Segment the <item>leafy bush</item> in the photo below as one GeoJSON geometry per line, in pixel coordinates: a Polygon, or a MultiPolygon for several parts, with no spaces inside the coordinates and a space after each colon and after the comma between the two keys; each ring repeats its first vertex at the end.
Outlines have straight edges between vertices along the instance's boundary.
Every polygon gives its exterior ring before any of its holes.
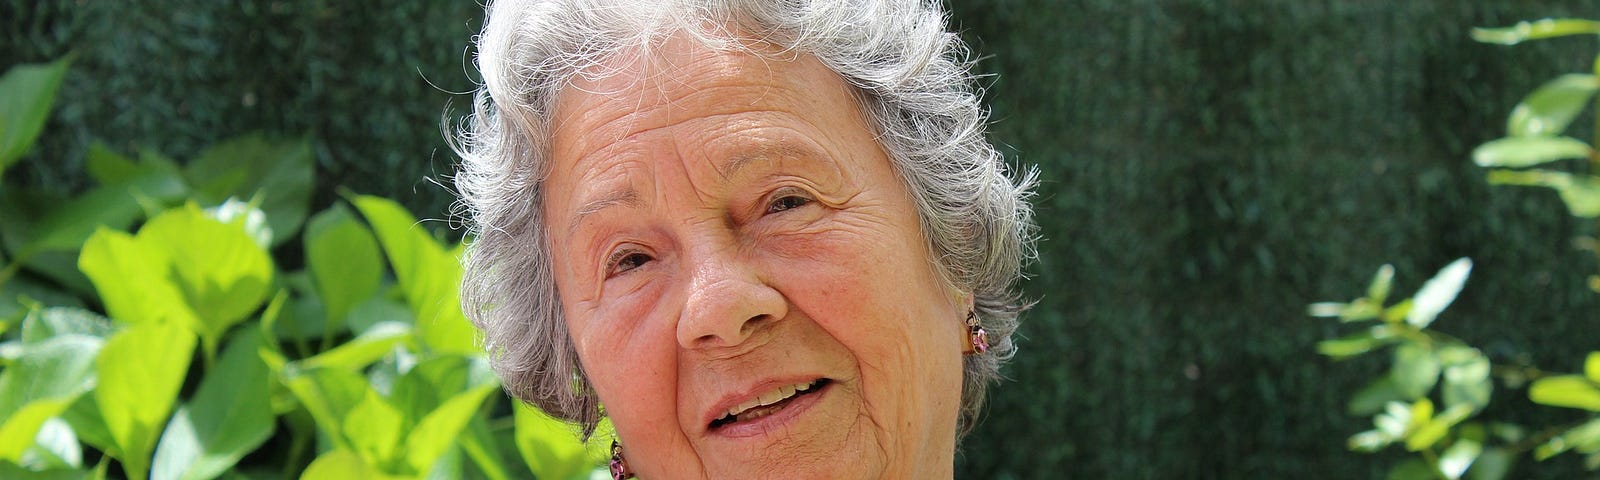
{"type": "MultiPolygon", "coordinates": [[[[461,245],[444,242],[395,201],[354,193],[308,217],[313,180],[309,141],[248,136],[220,142],[182,164],[149,150],[132,159],[97,144],[84,162],[96,187],[71,199],[8,184],[0,193],[0,333],[0,478],[80,478],[185,479],[279,477],[318,479],[373,478],[588,478],[608,453],[606,428],[588,445],[579,442],[576,429],[517,402],[508,402],[475,342],[475,330],[461,313],[457,291],[461,245]]],[[[15,67],[0,83],[0,173],[36,139],[68,62],[15,67]]]]}
{"type": "MultiPolygon", "coordinates": [[[[1464,258],[1450,264],[1422,286],[1415,297],[1386,306],[1395,271],[1387,265],[1380,269],[1364,296],[1347,303],[1321,303],[1310,306],[1313,316],[1336,317],[1342,322],[1378,322],[1366,330],[1317,344],[1318,352],[1338,360],[1393,346],[1390,370],[1353,395],[1347,407],[1351,415],[1372,416],[1375,428],[1349,437],[1348,446],[1355,451],[1376,452],[1396,444],[1417,455],[1390,469],[1389,479],[1463,478],[1504,479],[1519,456],[1530,451],[1540,461],[1571,450],[1584,455],[1586,469],[1600,469],[1600,351],[1588,353],[1581,374],[1556,374],[1522,365],[1493,365],[1487,355],[1463,341],[1429,328],[1440,313],[1455,299],[1471,271],[1472,261],[1464,258]],[[1571,424],[1551,427],[1530,433],[1520,425],[1483,418],[1495,387],[1493,373],[1507,389],[1527,387],[1527,398],[1535,404],[1584,410],[1589,413],[1571,424]]],[[[1528,95],[1508,116],[1506,137],[1482,144],[1472,154],[1478,166],[1494,168],[1487,176],[1490,184],[1540,186],[1555,189],[1573,216],[1600,219],[1600,176],[1547,169],[1525,169],[1566,160],[1588,160],[1590,165],[1600,164],[1600,155],[1589,142],[1563,135],[1574,119],[1585,110],[1600,89],[1600,75],[1574,72],[1551,80],[1528,95]]],[[[1477,29],[1472,34],[1478,41],[1506,44],[1563,36],[1600,34],[1600,22],[1574,19],[1552,19],[1495,29],[1477,29]]],[[[1600,293],[1600,276],[1590,276],[1590,288],[1600,293]]],[[[1581,243],[1598,254],[1596,239],[1586,238],[1581,243]]],[[[1600,142],[1599,122],[1593,138],[1600,142]]],[[[1600,73],[1599,57],[1593,71],[1600,73]]]]}

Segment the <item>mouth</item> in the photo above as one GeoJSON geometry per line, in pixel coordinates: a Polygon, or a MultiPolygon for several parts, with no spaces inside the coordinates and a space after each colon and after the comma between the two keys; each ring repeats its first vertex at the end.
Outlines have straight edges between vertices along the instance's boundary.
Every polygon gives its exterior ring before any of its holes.
{"type": "Polygon", "coordinates": [[[753,421],[779,412],[798,399],[817,394],[833,381],[829,379],[822,378],[810,382],[781,386],[774,388],[740,404],[731,407],[719,417],[710,422],[708,429],[713,431],[753,421]]]}

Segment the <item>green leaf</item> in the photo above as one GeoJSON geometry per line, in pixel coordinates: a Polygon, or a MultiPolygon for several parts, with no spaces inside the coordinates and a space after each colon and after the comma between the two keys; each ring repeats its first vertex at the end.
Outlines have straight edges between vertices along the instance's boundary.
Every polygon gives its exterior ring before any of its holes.
{"type": "Polygon", "coordinates": [[[1432,278],[1425,282],[1413,298],[1413,304],[1406,318],[1407,323],[1418,328],[1425,328],[1433,322],[1439,313],[1451,304],[1459,293],[1471,271],[1472,263],[1469,258],[1461,258],[1444,267],[1432,278]]]}
{"type": "Polygon", "coordinates": [[[1388,403],[1406,400],[1405,396],[1397,389],[1391,376],[1385,375],[1374,380],[1353,396],[1347,406],[1347,412],[1354,416],[1367,416],[1381,411],[1388,403]]]}
{"type": "Polygon", "coordinates": [[[1536,21],[1524,21],[1510,27],[1496,28],[1474,28],[1471,34],[1472,38],[1480,42],[1508,45],[1514,45],[1523,41],[1543,39],[1564,36],[1600,33],[1600,22],[1580,19],[1545,19],[1536,21]]]}
{"type": "Polygon", "coordinates": [[[459,439],[459,443],[465,453],[481,471],[488,480],[508,480],[512,477],[506,470],[507,464],[500,453],[500,445],[491,431],[484,415],[473,416],[467,427],[466,431],[459,439]]]}
{"type": "Polygon", "coordinates": [[[1600,181],[1591,176],[1575,176],[1570,173],[1541,170],[1524,171],[1494,170],[1488,173],[1488,183],[1499,185],[1541,186],[1555,189],[1566,204],[1572,215],[1585,218],[1600,217],[1600,181]]]}
{"type": "Polygon", "coordinates": [[[336,449],[323,454],[311,463],[300,476],[300,480],[342,480],[359,479],[382,480],[397,480],[404,477],[397,477],[385,473],[364,462],[360,456],[353,452],[345,449],[336,449]]]}
{"type": "Polygon", "coordinates": [[[0,175],[9,166],[26,154],[42,131],[47,119],[53,102],[70,64],[70,58],[65,58],[46,64],[25,64],[12,67],[0,79],[0,175]]]}
{"type": "Polygon", "coordinates": [[[93,360],[104,344],[100,338],[81,335],[66,334],[22,346],[22,352],[17,362],[0,372],[0,459],[19,462],[24,451],[33,444],[39,430],[46,420],[63,412],[79,396],[89,391],[94,385],[93,360]]]}
{"type": "Polygon", "coordinates": [[[171,267],[186,303],[191,306],[199,321],[194,327],[203,338],[215,341],[232,326],[253,313],[267,298],[272,286],[273,266],[267,252],[246,233],[241,222],[224,223],[210,217],[192,203],[185,207],[169,210],[152,219],[142,227],[135,238],[149,249],[162,249],[171,262],[171,267]]]}
{"type": "Polygon", "coordinates": [[[93,282],[110,317],[121,322],[133,324],[155,323],[171,321],[186,325],[198,324],[199,320],[185,302],[182,292],[168,278],[171,262],[165,249],[149,246],[122,232],[101,229],[88,239],[79,257],[79,267],[93,282]]]}
{"type": "Polygon", "coordinates": [[[355,219],[343,206],[335,205],[313,217],[307,227],[304,242],[307,263],[324,306],[329,326],[342,322],[356,305],[368,300],[377,293],[383,274],[383,266],[377,242],[369,229],[355,219]]]}
{"type": "Polygon", "coordinates": [[[1370,430],[1355,434],[1347,439],[1347,448],[1353,451],[1371,453],[1379,451],[1393,442],[1394,438],[1389,435],[1385,432],[1378,430],[1370,430]]]}
{"type": "Polygon", "coordinates": [[[453,250],[447,250],[418,225],[415,219],[397,203],[380,197],[356,196],[351,201],[372,226],[388,258],[408,302],[416,316],[418,335],[428,347],[440,352],[473,354],[479,351],[475,343],[476,330],[465,318],[460,308],[459,287],[462,271],[459,260],[453,250]]]}
{"type": "Polygon", "coordinates": [[[1552,438],[1535,449],[1535,458],[1541,461],[1569,450],[1575,450],[1581,453],[1593,453],[1600,452],[1600,418],[1596,418],[1578,426],[1572,428],[1552,438]]]}
{"type": "Polygon", "coordinates": [[[1591,381],[1600,384],[1600,351],[1588,353],[1585,361],[1584,368],[1585,377],[1591,381]]]}
{"type": "Polygon", "coordinates": [[[1412,400],[1422,398],[1433,388],[1440,374],[1440,364],[1433,352],[1426,347],[1413,343],[1405,343],[1395,349],[1394,360],[1389,376],[1393,380],[1395,388],[1407,399],[1412,400]]]}
{"type": "Polygon", "coordinates": [[[273,246],[294,237],[306,217],[314,179],[310,142],[305,139],[270,141],[259,135],[248,135],[218,143],[201,153],[187,165],[185,173],[201,202],[210,205],[219,204],[229,198],[249,199],[261,195],[260,205],[274,234],[273,246]]]}
{"type": "Polygon", "coordinates": [[[1466,439],[1458,439],[1440,455],[1438,462],[1440,472],[1450,479],[1459,479],[1478,458],[1483,451],[1482,443],[1466,439]]]}
{"type": "Polygon", "coordinates": [[[1467,478],[1471,480],[1501,480],[1508,474],[1516,459],[1516,455],[1502,448],[1491,447],[1485,450],[1471,466],[1467,472],[1467,478]]]}
{"type": "Polygon", "coordinates": [[[114,333],[114,327],[109,320],[93,312],[79,308],[63,307],[50,307],[31,310],[21,325],[21,340],[25,343],[39,343],[55,337],[72,334],[89,336],[103,339],[114,333]]]}
{"type": "Polygon", "coordinates": [[[340,448],[350,448],[343,431],[344,421],[352,409],[366,397],[371,389],[365,379],[355,372],[334,368],[300,369],[291,363],[285,366],[281,373],[283,382],[312,416],[319,428],[340,448]]]}
{"type": "Polygon", "coordinates": [[[1394,269],[1391,265],[1385,264],[1379,268],[1369,285],[1367,296],[1367,300],[1375,305],[1382,305],[1386,300],[1391,290],[1394,276],[1394,269]]]}
{"type": "Polygon", "coordinates": [[[76,469],[82,467],[82,449],[72,428],[67,422],[56,416],[45,421],[39,430],[34,446],[23,453],[21,465],[37,470],[58,469],[76,469]]]}
{"type": "Polygon", "coordinates": [[[391,473],[409,473],[396,471],[394,467],[403,432],[402,415],[400,411],[390,404],[375,391],[368,389],[361,401],[351,408],[343,419],[341,428],[352,449],[368,464],[391,473]]]}
{"type": "Polygon", "coordinates": [[[1559,375],[1537,379],[1529,386],[1529,399],[1535,403],[1551,406],[1582,409],[1596,412],[1600,412],[1600,388],[1583,376],[1577,375],[1559,375]]]}
{"type": "Polygon", "coordinates": [[[524,460],[538,479],[569,479],[592,468],[596,463],[591,461],[587,447],[579,440],[580,432],[577,426],[556,419],[529,405],[518,402],[514,405],[515,443],[524,460]]]}
{"type": "Polygon", "coordinates": [[[96,360],[98,386],[94,393],[109,432],[122,454],[118,458],[133,478],[143,478],[155,443],[165,425],[187,373],[196,342],[194,335],[176,323],[143,323],[125,329],[109,339],[96,360]]]}
{"type": "Polygon", "coordinates": [[[1406,439],[1407,450],[1415,452],[1430,448],[1444,438],[1452,427],[1469,417],[1473,411],[1469,405],[1459,405],[1447,409],[1438,415],[1431,418],[1410,433],[1406,439]]]}
{"type": "Polygon", "coordinates": [[[1513,110],[1508,121],[1508,134],[1512,136],[1532,136],[1557,135],[1564,131],[1575,117],[1585,109],[1600,85],[1600,79],[1591,74],[1567,74],[1546,83],[1527,96],[1513,110]]]}
{"type": "Polygon", "coordinates": [[[217,477],[267,440],[272,434],[275,424],[270,402],[269,370],[257,353],[263,344],[260,332],[252,329],[243,331],[234,337],[215,368],[206,375],[191,400],[174,414],[158,444],[152,471],[152,479],[208,479],[217,477]]]}
{"type": "Polygon", "coordinates": [[[1442,399],[1447,408],[1459,405],[1467,405],[1479,411],[1488,405],[1494,384],[1490,377],[1491,365],[1488,359],[1479,354],[1465,362],[1450,365],[1444,368],[1443,375],[1442,399]]]}
{"type": "Polygon", "coordinates": [[[1586,159],[1593,153],[1588,143],[1569,137],[1522,136],[1501,138],[1482,144],[1473,151],[1474,163],[1482,167],[1528,167],[1568,159],[1586,159]]]}
{"type": "Polygon", "coordinates": [[[1386,480],[1436,480],[1436,475],[1435,470],[1425,462],[1420,459],[1412,458],[1393,468],[1386,475],[1386,480]]]}
{"type": "Polygon", "coordinates": [[[409,338],[412,332],[411,326],[395,322],[385,322],[374,326],[359,336],[337,347],[300,361],[301,368],[340,368],[354,371],[365,367],[376,361],[393,349],[396,344],[409,338]]]}
{"type": "Polygon", "coordinates": [[[1374,337],[1371,332],[1360,332],[1336,339],[1321,341],[1316,346],[1318,353],[1337,359],[1343,359],[1362,354],[1388,343],[1374,337]]]}
{"type": "Polygon", "coordinates": [[[448,399],[436,409],[425,416],[406,436],[407,461],[415,471],[423,472],[429,470],[434,462],[453,444],[486,398],[493,393],[499,391],[499,383],[490,383],[475,387],[448,399]]]}
{"type": "Polygon", "coordinates": [[[54,469],[42,471],[29,470],[15,464],[0,462],[0,478],[11,480],[88,480],[97,478],[92,471],[69,469],[54,469]]]}

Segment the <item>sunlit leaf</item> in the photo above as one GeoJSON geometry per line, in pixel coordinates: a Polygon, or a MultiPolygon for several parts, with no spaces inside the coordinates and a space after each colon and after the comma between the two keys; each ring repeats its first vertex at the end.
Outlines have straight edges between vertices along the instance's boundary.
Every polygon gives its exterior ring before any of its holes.
{"type": "Polygon", "coordinates": [[[374,326],[359,336],[335,348],[300,361],[301,368],[320,368],[325,367],[355,370],[366,367],[388,353],[396,344],[409,338],[412,332],[411,326],[395,322],[386,322],[374,326]]]}
{"type": "MultiPolygon", "coordinates": [[[[1418,426],[1406,437],[1406,446],[1409,451],[1420,451],[1430,448],[1444,438],[1452,427],[1469,417],[1473,411],[1470,405],[1459,405],[1447,409],[1418,426]]],[[[1414,416],[1413,419],[1420,418],[1414,416]]]]}
{"type": "Polygon", "coordinates": [[[1597,418],[1563,432],[1555,436],[1535,449],[1534,455],[1537,460],[1544,460],[1561,453],[1571,450],[1575,450],[1585,453],[1593,453],[1600,450],[1600,418],[1597,418]]]}
{"type": "Polygon", "coordinates": [[[1425,282],[1413,298],[1413,305],[1406,318],[1406,322],[1418,328],[1424,328],[1431,324],[1440,313],[1453,302],[1463,286],[1472,268],[1471,259],[1461,258],[1444,267],[1432,278],[1425,282]]]}
{"type": "Polygon", "coordinates": [[[1591,411],[1600,412],[1600,390],[1595,383],[1580,375],[1559,375],[1541,378],[1533,382],[1529,388],[1529,399],[1538,404],[1561,407],[1583,409],[1591,411]]]}
{"type": "Polygon", "coordinates": [[[39,430],[48,419],[61,413],[81,395],[89,391],[94,385],[94,356],[101,350],[103,342],[100,338],[83,335],[67,334],[23,345],[18,360],[0,372],[0,459],[19,462],[24,451],[34,443],[39,430]]]}
{"type": "Polygon", "coordinates": [[[11,67],[0,79],[0,175],[9,166],[26,154],[42,131],[56,95],[68,69],[70,58],[64,58],[47,64],[27,64],[11,67]]]}
{"type": "Polygon", "coordinates": [[[1318,342],[1316,348],[1319,353],[1337,359],[1342,359],[1365,353],[1386,343],[1374,337],[1370,332],[1360,332],[1335,339],[1318,342]]]}
{"type": "Polygon", "coordinates": [[[364,397],[350,409],[343,419],[341,429],[353,450],[367,463],[394,474],[392,467],[397,458],[396,452],[400,451],[403,429],[401,412],[385,400],[375,391],[368,389],[364,397]]]}
{"type": "Polygon", "coordinates": [[[1584,371],[1586,378],[1595,383],[1600,384],[1600,351],[1591,352],[1587,355],[1584,366],[1584,371]]]}
{"type": "Polygon", "coordinates": [[[1508,134],[1512,136],[1526,136],[1557,135],[1566,129],[1573,119],[1586,108],[1600,85],[1600,79],[1591,74],[1567,74],[1546,83],[1527,96],[1513,110],[1508,120],[1508,134]]]}
{"type": "Polygon", "coordinates": [[[1472,38],[1480,42],[1512,45],[1525,41],[1573,35],[1600,34],[1600,22],[1580,19],[1545,19],[1536,21],[1524,21],[1510,27],[1496,28],[1474,28],[1471,34],[1472,38]]]}
{"type": "Polygon", "coordinates": [[[467,390],[448,399],[444,403],[421,419],[406,437],[407,460],[414,469],[419,472],[429,470],[434,462],[453,444],[486,398],[491,394],[499,391],[499,383],[491,383],[467,390]]]}
{"type": "MultiPolygon", "coordinates": [[[[600,460],[595,453],[595,449],[580,441],[580,432],[577,426],[556,419],[531,406],[518,402],[514,407],[515,429],[515,445],[530,469],[538,478],[569,479],[598,465],[600,460]]],[[[610,442],[605,436],[597,434],[590,442],[604,444],[610,442]]]]}
{"type": "Polygon", "coordinates": [[[1467,471],[1467,478],[1471,480],[1503,480],[1509,472],[1517,457],[1513,453],[1502,448],[1487,448],[1467,471]]]}
{"type": "Polygon", "coordinates": [[[267,440],[272,434],[275,424],[270,404],[269,370],[257,353],[263,343],[260,331],[246,330],[235,336],[214,369],[203,378],[194,396],[173,415],[160,440],[152,467],[152,479],[210,479],[220,475],[267,440]]]}
{"type": "Polygon", "coordinates": [[[1464,404],[1470,406],[1475,410],[1480,410],[1488,405],[1494,384],[1490,377],[1491,365],[1488,359],[1481,354],[1464,362],[1451,364],[1445,367],[1443,373],[1442,399],[1446,408],[1464,404]]]}
{"type": "Polygon", "coordinates": [[[1482,444],[1476,441],[1464,439],[1458,439],[1440,455],[1438,462],[1440,472],[1450,479],[1459,479],[1479,457],[1483,450],[1482,444]]]}
{"type": "Polygon", "coordinates": [[[1493,170],[1488,173],[1488,183],[1499,185],[1542,186],[1556,190],[1567,206],[1572,215],[1585,218],[1600,217],[1600,180],[1590,176],[1577,176],[1564,172],[1540,170],[1525,171],[1493,170]]]}
{"type": "Polygon", "coordinates": [[[93,312],[79,308],[61,307],[49,307],[30,311],[21,325],[20,339],[25,343],[38,343],[60,336],[72,334],[89,336],[103,339],[111,335],[115,328],[109,320],[93,312]]]}
{"type": "Polygon", "coordinates": [[[94,393],[106,426],[122,455],[118,458],[126,468],[142,477],[148,469],[150,455],[172,409],[187,373],[196,342],[195,336],[184,327],[170,322],[152,322],[130,326],[108,340],[96,360],[98,385],[94,393]]]}
{"type": "Polygon", "coordinates": [[[1382,305],[1386,300],[1391,290],[1394,276],[1394,268],[1390,265],[1386,264],[1381,266],[1374,276],[1369,285],[1366,299],[1376,305],[1382,305]]]}
{"type": "Polygon", "coordinates": [[[1371,415],[1380,411],[1390,402],[1403,401],[1407,399],[1396,387],[1391,376],[1386,375],[1376,379],[1353,395],[1347,406],[1347,412],[1354,416],[1364,416],[1371,415]]]}
{"type": "Polygon", "coordinates": [[[148,245],[123,232],[101,229],[89,238],[79,257],[79,267],[93,282],[109,316],[116,321],[133,324],[154,323],[171,321],[186,325],[197,325],[199,320],[188,306],[180,289],[167,278],[172,264],[166,249],[148,245]]]}
{"type": "Polygon", "coordinates": [[[265,213],[274,236],[274,246],[292,238],[306,218],[311,190],[314,184],[311,146],[307,139],[269,140],[259,135],[249,135],[221,142],[202,152],[186,166],[185,172],[200,202],[210,205],[219,204],[229,198],[252,199],[261,196],[260,207],[265,213]]]}
{"type": "Polygon", "coordinates": [[[434,240],[403,207],[393,201],[379,197],[357,196],[350,199],[372,227],[386,254],[410,306],[415,313],[418,335],[429,348],[442,352],[453,353],[476,353],[478,349],[475,343],[476,329],[467,321],[460,308],[459,285],[462,273],[460,264],[454,249],[447,249],[434,240]]]}
{"type": "Polygon", "coordinates": [[[207,215],[193,203],[185,207],[169,210],[152,219],[139,230],[136,239],[150,250],[164,249],[186,303],[191,306],[199,321],[195,326],[197,332],[207,339],[219,339],[227,329],[253,313],[266,299],[271,290],[273,264],[266,251],[252,240],[240,223],[223,223],[207,215]]]}
{"type": "Polygon", "coordinates": [[[397,480],[405,477],[392,476],[381,471],[363,461],[361,457],[352,451],[341,449],[336,449],[323,454],[311,463],[300,476],[300,480],[343,480],[358,479],[381,480],[397,480]]]}
{"type": "Polygon", "coordinates": [[[343,369],[333,368],[301,369],[289,363],[280,373],[283,382],[311,415],[320,429],[325,432],[339,448],[350,448],[343,432],[344,420],[355,406],[368,396],[371,387],[360,374],[343,369]]]}
{"type": "Polygon", "coordinates": [[[36,470],[61,469],[76,469],[82,467],[82,448],[75,433],[67,422],[57,417],[52,417],[44,422],[39,429],[34,446],[23,452],[20,464],[36,470]]]}
{"type": "Polygon", "coordinates": [[[1435,385],[1440,373],[1440,363],[1432,351],[1426,347],[1413,343],[1405,343],[1395,349],[1394,360],[1390,373],[1396,389],[1408,399],[1417,399],[1426,395],[1435,385]]]}
{"type": "Polygon", "coordinates": [[[356,305],[368,300],[377,292],[383,275],[382,259],[377,242],[369,229],[356,220],[344,207],[336,205],[312,217],[307,227],[304,238],[307,268],[311,273],[323,304],[329,326],[342,322],[356,305]]]}
{"type": "Polygon", "coordinates": [[[1580,140],[1569,137],[1522,136],[1502,138],[1485,143],[1476,148],[1473,153],[1473,160],[1479,167],[1528,167],[1563,160],[1588,158],[1593,152],[1588,144],[1580,140]]]}

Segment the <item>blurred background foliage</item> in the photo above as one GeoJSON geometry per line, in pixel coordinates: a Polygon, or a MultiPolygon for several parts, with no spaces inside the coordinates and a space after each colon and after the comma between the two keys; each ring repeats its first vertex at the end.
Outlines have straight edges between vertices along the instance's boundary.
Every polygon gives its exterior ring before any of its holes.
{"type": "MultiPolygon", "coordinates": [[[[1397,290],[1412,291],[1431,273],[1458,256],[1474,258],[1473,278],[1438,323],[1497,361],[1564,369],[1596,344],[1596,299],[1583,285],[1596,263],[1571,243],[1593,227],[1568,215],[1553,192],[1489,187],[1468,159],[1473,146],[1504,134],[1504,116],[1526,92],[1560,73],[1587,70],[1597,47],[1593,38],[1562,39],[1510,48],[1476,43],[1467,35],[1472,26],[1501,26],[1536,17],[1599,17],[1592,1],[1287,2],[1206,0],[965,0],[952,3],[953,22],[980,55],[994,121],[993,138],[1012,159],[1040,167],[1041,257],[1026,288],[1040,303],[1024,322],[1022,349],[957,463],[960,478],[1096,478],[1285,477],[1368,478],[1381,476],[1400,454],[1368,456],[1348,452],[1344,438],[1369,426],[1368,419],[1344,414],[1345,401],[1381,364],[1377,358],[1334,363],[1316,354],[1311,345],[1340,333],[1337,325],[1304,315],[1307,302],[1350,297],[1381,264],[1395,264],[1397,290]]],[[[182,160],[220,139],[254,131],[311,138],[318,181],[312,208],[334,203],[336,186],[397,198],[421,218],[449,219],[448,175],[453,161],[440,132],[447,115],[461,114],[473,83],[467,48],[482,16],[478,2],[179,1],[105,2],[7,0],[0,7],[0,67],[76,55],[50,123],[33,154],[6,172],[10,179],[74,192],[91,139],[128,152],[150,147],[182,160]]],[[[1485,414],[1525,424],[1559,423],[1578,413],[1526,408],[1511,395],[1497,396],[1485,414]]],[[[1583,474],[1579,458],[1520,464],[1515,478],[1567,478],[1583,474]]],[[[1575,122],[1577,132],[1593,128],[1592,110],[1575,122]]]]}

